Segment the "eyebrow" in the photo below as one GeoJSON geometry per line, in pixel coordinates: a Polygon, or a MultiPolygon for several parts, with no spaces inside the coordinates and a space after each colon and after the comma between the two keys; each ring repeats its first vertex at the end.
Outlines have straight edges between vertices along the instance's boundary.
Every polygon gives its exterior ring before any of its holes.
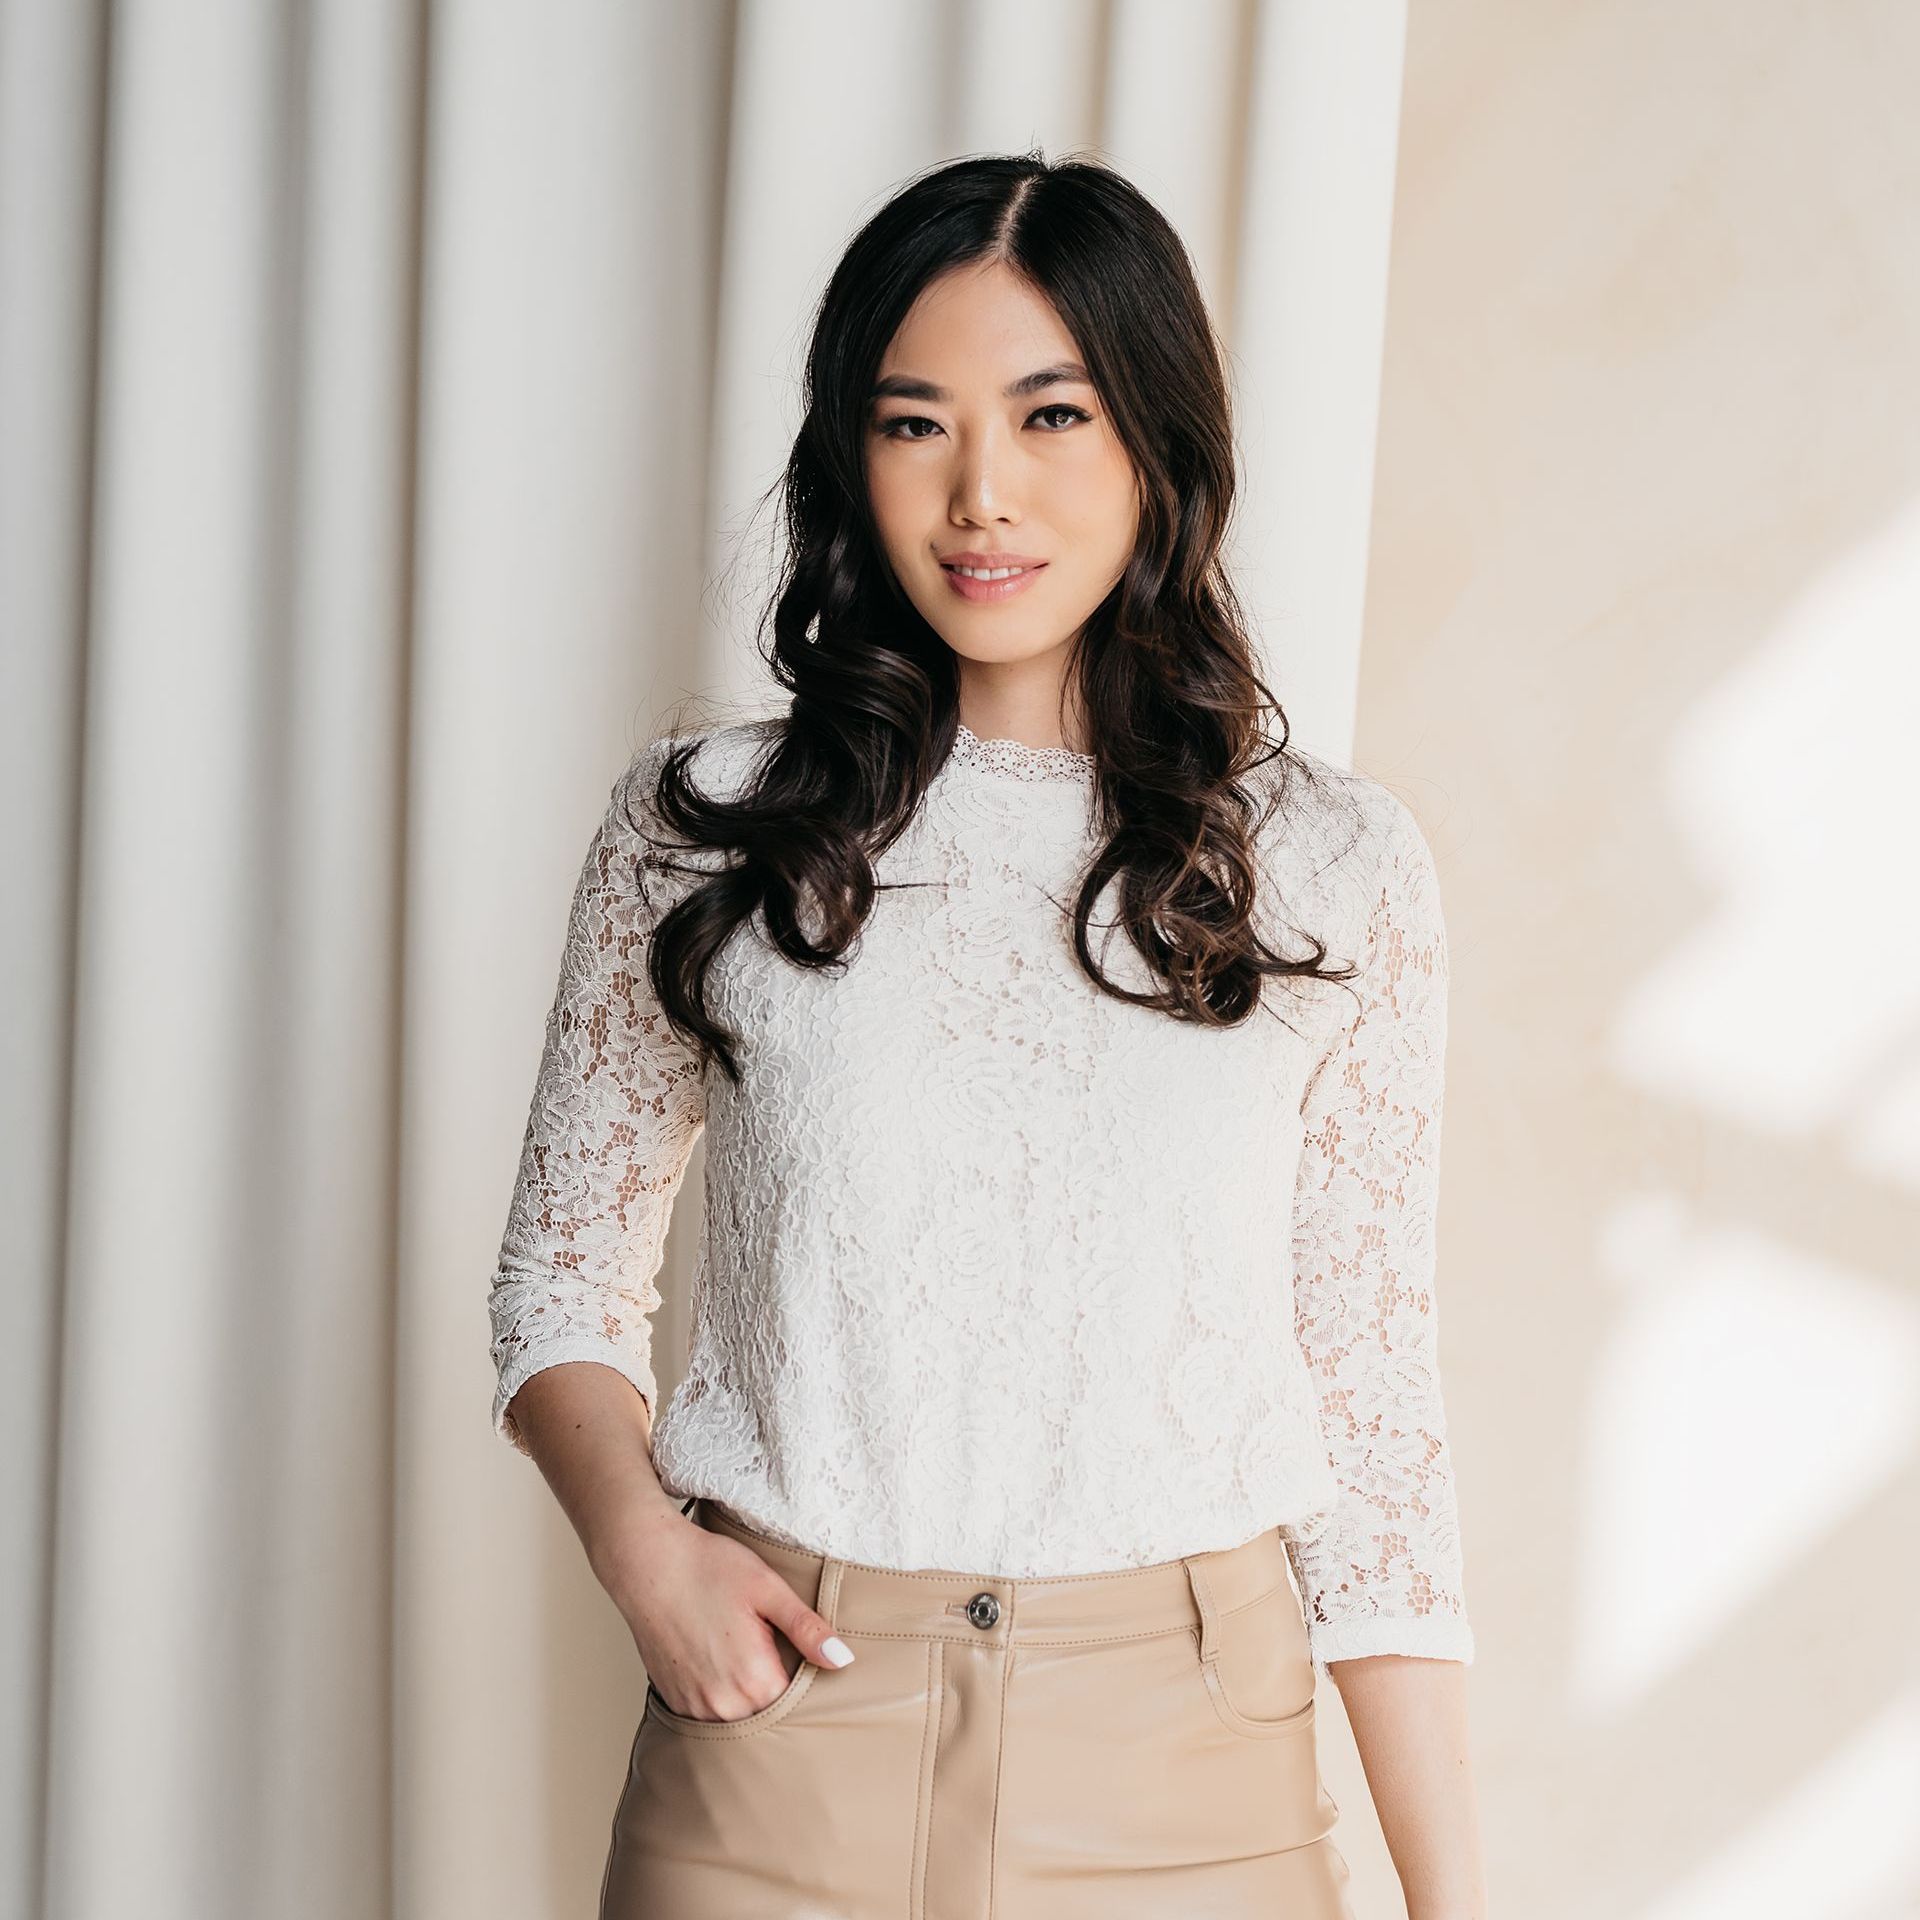
{"type": "MultiPolygon", "coordinates": [[[[1093,385],[1084,365],[1070,361],[1035,370],[1010,383],[1003,391],[1007,398],[1023,397],[1054,385],[1066,383],[1093,385]]],[[[947,390],[934,383],[904,374],[894,374],[878,381],[869,397],[871,401],[893,398],[943,402],[953,398],[947,390]]]]}

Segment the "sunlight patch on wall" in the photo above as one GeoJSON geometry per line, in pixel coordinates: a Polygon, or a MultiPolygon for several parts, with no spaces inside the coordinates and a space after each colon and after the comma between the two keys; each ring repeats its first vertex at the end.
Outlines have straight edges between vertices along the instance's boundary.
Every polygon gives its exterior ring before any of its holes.
{"type": "Polygon", "coordinates": [[[1584,1477],[1573,1499],[1581,1530],[1568,1688],[1570,1713],[1594,1723],[1619,1719],[1742,1613],[1765,1606],[1769,1593],[1807,1579],[1807,1543],[1905,1471],[1920,1437],[1920,1302],[1817,1255],[1731,1223],[1701,1224],[1685,1198],[1651,1192],[1616,1205],[1603,1230],[1599,1265],[1618,1297],[1609,1332],[1591,1367],[1584,1477]]]}
{"type": "Polygon", "coordinates": [[[1901,1920],[1914,1913],[1920,1866],[1920,1692],[1908,1691],[1855,1731],[1847,1743],[1764,1808],[1709,1861],[1641,1911],[1638,1920],[1901,1920]]]}
{"type": "Polygon", "coordinates": [[[1920,1194],[1920,1034],[1916,1034],[1903,1052],[1893,1049],[1884,1086],[1864,1097],[1860,1110],[1849,1119],[1841,1136],[1848,1159],[1866,1175],[1920,1194]]]}
{"type": "Polygon", "coordinates": [[[1903,1183],[1920,1187],[1920,1131],[1912,1123],[1920,1047],[1920,792],[1914,773],[1913,739],[1920,692],[1920,500],[1813,580],[1760,642],[1676,722],[1665,771],[1674,834],[1707,894],[1701,920],[1651,963],[1623,1000],[1612,1030],[1613,1066],[1622,1081],[1780,1138],[1862,1126],[1862,1110],[1884,1098],[1887,1112],[1856,1138],[1876,1167],[1900,1158],[1903,1183]],[[1902,1093],[1886,1078],[1889,1051],[1907,1064],[1902,1093]]]}

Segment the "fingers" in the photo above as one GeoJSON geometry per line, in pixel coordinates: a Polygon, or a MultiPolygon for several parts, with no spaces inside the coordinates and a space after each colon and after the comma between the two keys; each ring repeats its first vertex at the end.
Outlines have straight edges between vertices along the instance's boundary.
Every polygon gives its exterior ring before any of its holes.
{"type": "Polygon", "coordinates": [[[763,1613],[813,1664],[836,1668],[843,1667],[855,1658],[853,1651],[833,1631],[830,1623],[819,1613],[802,1602],[797,1594],[778,1574],[772,1574],[763,1613]]]}

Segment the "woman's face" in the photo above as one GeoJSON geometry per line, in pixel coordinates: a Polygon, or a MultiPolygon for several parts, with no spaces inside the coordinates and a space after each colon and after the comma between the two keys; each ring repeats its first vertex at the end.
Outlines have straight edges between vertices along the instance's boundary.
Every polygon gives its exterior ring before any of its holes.
{"type": "Polygon", "coordinates": [[[965,660],[1001,664],[1023,662],[1068,645],[1121,576],[1137,538],[1140,494],[1132,465],[1079,361],[1078,347],[1047,300],[1002,262],[947,272],[924,288],[882,357],[866,434],[866,471],[872,506],[888,560],[909,598],[934,630],[965,660]],[[988,570],[1015,564],[1024,571],[999,582],[960,575],[961,562],[988,570]]]}

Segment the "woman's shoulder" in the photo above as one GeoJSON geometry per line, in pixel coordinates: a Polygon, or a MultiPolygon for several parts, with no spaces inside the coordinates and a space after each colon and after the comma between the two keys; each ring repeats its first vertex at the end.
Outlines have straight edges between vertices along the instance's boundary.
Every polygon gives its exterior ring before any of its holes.
{"type": "Polygon", "coordinates": [[[1355,858],[1362,863],[1404,855],[1411,842],[1424,842],[1424,833],[1410,805],[1382,779],[1292,743],[1257,771],[1256,780],[1274,806],[1262,829],[1276,846],[1296,848],[1315,860],[1355,858]]]}
{"type": "Polygon", "coordinates": [[[683,749],[690,749],[684,768],[697,792],[710,799],[727,802],[739,797],[767,751],[776,743],[786,722],[779,716],[659,728],[632,756],[619,781],[630,799],[647,808],[668,758],[683,749]]]}
{"type": "Polygon", "coordinates": [[[1382,779],[1291,743],[1275,759],[1256,771],[1256,781],[1270,810],[1263,814],[1258,836],[1265,868],[1290,910],[1308,910],[1321,925],[1336,927],[1345,943],[1357,940],[1384,893],[1425,892],[1433,885],[1432,855],[1422,827],[1409,804],[1382,779]]]}

